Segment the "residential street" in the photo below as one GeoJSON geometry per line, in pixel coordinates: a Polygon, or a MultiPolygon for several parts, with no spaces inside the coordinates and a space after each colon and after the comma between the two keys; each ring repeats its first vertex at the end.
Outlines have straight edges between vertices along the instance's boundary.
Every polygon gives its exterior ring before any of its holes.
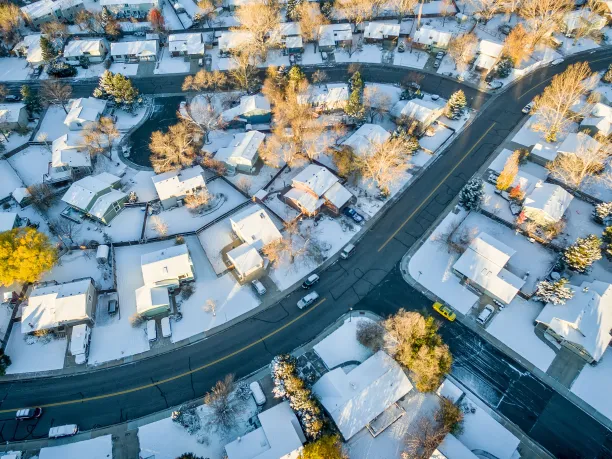
{"type": "MultiPolygon", "coordinates": [[[[226,372],[242,377],[268,364],[274,355],[291,350],[310,340],[350,308],[371,310],[379,314],[392,313],[401,307],[420,310],[429,308],[430,302],[404,282],[397,267],[401,258],[444,210],[461,188],[523,117],[521,110],[555,73],[561,72],[568,64],[585,59],[584,55],[569,58],[562,64],[535,71],[482,109],[479,115],[368,232],[361,241],[354,256],[335,264],[322,273],[316,289],[323,300],[310,309],[300,310],[295,305],[304,292],[297,291],[266,311],[208,339],[171,352],[119,367],[71,376],[0,383],[1,416],[0,440],[6,442],[45,437],[51,425],[75,423],[85,430],[133,419],[203,395],[226,372]],[[39,421],[14,422],[14,410],[25,406],[43,406],[46,412],[39,421]]],[[[586,414],[534,378],[518,364],[458,322],[443,324],[442,333],[455,358],[453,375],[519,426],[533,439],[557,457],[612,457],[612,434],[586,414]]],[[[396,82],[412,72],[402,69],[371,66],[363,70],[364,81],[396,82]]],[[[165,77],[137,81],[142,92],[177,92],[183,77],[165,77]]],[[[421,82],[424,90],[442,95],[452,92],[460,85],[444,78],[428,76],[421,82]]],[[[604,49],[587,55],[593,69],[602,70],[612,61],[612,49],[604,49]]],[[[471,104],[480,107],[489,98],[472,89],[465,89],[471,104]]],[[[328,70],[331,80],[346,78],[343,68],[328,70]]],[[[75,95],[90,94],[92,87],[75,87],[75,95]]]]}

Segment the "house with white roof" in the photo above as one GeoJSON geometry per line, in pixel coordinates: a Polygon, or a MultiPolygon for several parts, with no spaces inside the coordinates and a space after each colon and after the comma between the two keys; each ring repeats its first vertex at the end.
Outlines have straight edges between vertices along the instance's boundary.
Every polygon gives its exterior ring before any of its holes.
{"type": "Polygon", "coordinates": [[[238,172],[247,173],[254,173],[257,162],[259,158],[259,150],[265,138],[265,134],[255,130],[244,133],[235,134],[227,147],[220,148],[215,154],[214,159],[220,161],[224,164],[229,175],[234,175],[238,172]]]}
{"type": "Polygon", "coordinates": [[[228,128],[234,128],[243,127],[247,124],[255,125],[260,124],[265,124],[271,122],[271,108],[270,103],[264,95],[252,95],[242,96],[238,105],[222,112],[221,117],[224,122],[228,124],[228,128]]]}
{"type": "Polygon", "coordinates": [[[557,153],[566,155],[573,154],[579,157],[583,155],[590,155],[598,151],[602,146],[602,144],[583,131],[578,133],[570,133],[557,149],[557,153]]]}
{"type": "Polygon", "coordinates": [[[238,438],[224,447],[228,459],[297,459],[301,456],[302,446],[306,440],[299,422],[290,406],[290,402],[286,401],[258,414],[260,427],[238,438]]]}
{"type": "Polygon", "coordinates": [[[590,8],[585,7],[571,11],[565,14],[563,22],[563,30],[566,36],[571,37],[575,35],[576,31],[581,30],[595,31],[603,29],[606,25],[607,21],[605,17],[591,10],[590,8]]]}
{"type": "Polygon", "coordinates": [[[111,56],[114,62],[126,62],[133,63],[150,61],[153,62],[157,61],[159,50],[159,44],[158,40],[138,40],[136,41],[131,41],[111,43],[111,56]]]}
{"type": "Polygon", "coordinates": [[[280,48],[285,49],[287,53],[298,53],[303,52],[303,42],[301,34],[301,25],[297,22],[281,22],[270,34],[270,41],[280,48]]]}
{"type": "Polygon", "coordinates": [[[206,188],[202,167],[197,165],[190,168],[170,171],[152,176],[151,178],[159,197],[162,207],[167,210],[178,205],[187,196],[206,188]]]}
{"type": "Polygon", "coordinates": [[[135,290],[136,304],[136,313],[145,318],[150,318],[160,314],[167,313],[170,309],[170,296],[168,288],[164,286],[157,287],[148,285],[143,285],[143,286],[135,290]]]}
{"type": "Polygon", "coordinates": [[[42,50],[40,46],[40,40],[41,34],[30,34],[32,35],[27,35],[13,48],[12,52],[19,57],[25,57],[28,63],[32,66],[37,66],[43,63],[42,50]]]}
{"type": "Polygon", "coordinates": [[[292,181],[292,188],[287,191],[283,197],[288,204],[304,214],[310,216],[317,214],[324,205],[334,214],[339,214],[342,208],[351,202],[355,199],[351,192],[344,187],[340,182],[337,176],[324,167],[314,164],[310,164],[294,177],[292,181]]]}
{"type": "Polygon", "coordinates": [[[186,244],[177,244],[164,249],[141,255],[141,267],[144,283],[146,285],[158,287],[167,287],[171,289],[178,288],[180,284],[191,281],[195,279],[194,269],[192,261],[186,244]]]}
{"type": "Polygon", "coordinates": [[[426,27],[422,27],[416,31],[413,36],[413,46],[419,48],[435,50],[439,49],[443,50],[448,48],[452,35],[450,32],[441,31],[426,27]]]}
{"type": "Polygon", "coordinates": [[[345,24],[334,24],[320,25],[319,30],[318,41],[319,51],[324,52],[331,52],[340,47],[350,47],[352,44],[352,25],[344,23],[345,24]]]}
{"type": "Polygon", "coordinates": [[[239,52],[241,48],[245,45],[249,44],[253,40],[253,36],[250,32],[236,31],[226,31],[221,34],[218,40],[219,47],[219,51],[222,57],[227,57],[231,53],[235,51],[239,52]]]}
{"type": "Polygon", "coordinates": [[[478,457],[466,446],[453,435],[448,433],[432,454],[429,459],[478,459],[478,457]]]}
{"type": "Polygon", "coordinates": [[[392,135],[385,129],[380,126],[381,125],[365,123],[347,139],[341,144],[351,148],[354,154],[358,156],[367,155],[373,152],[373,150],[387,141],[392,135]]]}
{"type": "Polygon", "coordinates": [[[298,100],[301,104],[313,106],[320,110],[329,112],[337,110],[342,110],[345,108],[349,98],[350,93],[348,84],[342,83],[329,83],[321,86],[311,86],[308,92],[303,94],[298,95],[298,100]]]}
{"type": "Polygon", "coordinates": [[[474,68],[479,70],[490,71],[500,59],[503,49],[503,44],[498,43],[487,40],[481,40],[478,46],[476,60],[474,64],[474,68]]]}
{"type": "Polygon", "coordinates": [[[378,434],[406,412],[396,403],[411,391],[413,387],[400,365],[383,351],[379,351],[355,368],[347,372],[342,368],[337,368],[326,373],[312,386],[313,393],[333,420],[345,441],[347,441],[363,429],[368,428],[370,423],[384,413],[390,413],[389,422],[377,429],[378,434]]]}
{"type": "Polygon", "coordinates": [[[584,282],[580,287],[570,286],[574,293],[573,297],[560,305],[547,304],[535,320],[538,326],[545,329],[545,333],[552,337],[560,344],[578,355],[590,363],[598,362],[610,344],[612,337],[609,333],[612,329],[612,284],[596,280],[592,282],[584,282]]]}
{"type": "Polygon", "coordinates": [[[61,199],[71,208],[84,215],[107,225],[123,209],[124,205],[128,198],[127,194],[117,189],[120,185],[121,179],[107,172],[104,172],[98,175],[85,177],[73,183],[61,199]]]}
{"type": "Polygon", "coordinates": [[[69,132],[55,139],[51,144],[52,155],[52,159],[49,165],[48,172],[44,177],[44,182],[56,183],[76,179],[74,178],[92,173],[92,166],[91,157],[86,147],[84,140],[79,132],[69,132]]]}
{"type": "Polygon", "coordinates": [[[200,57],[205,54],[205,44],[202,33],[183,33],[181,34],[171,34],[168,38],[168,46],[171,56],[175,57],[179,56],[200,57]]]}
{"type": "Polygon", "coordinates": [[[10,231],[15,228],[20,226],[19,223],[20,218],[16,212],[0,212],[0,233],[10,231]]]}
{"type": "Polygon", "coordinates": [[[398,41],[400,32],[400,24],[395,24],[371,21],[367,23],[364,29],[364,38],[367,43],[395,43],[398,41]]]}
{"type": "Polygon", "coordinates": [[[453,266],[453,272],[460,277],[463,282],[479,290],[492,298],[505,304],[509,304],[523,286],[525,281],[504,268],[516,251],[488,234],[481,232],[470,244],[466,250],[453,266]]]}
{"type": "Polygon", "coordinates": [[[76,99],[71,103],[69,111],[63,123],[72,131],[81,130],[98,122],[105,110],[108,101],[91,97],[81,98],[76,99]]]}
{"type": "Polygon", "coordinates": [[[439,99],[436,101],[429,99],[420,99],[416,98],[411,100],[402,100],[397,102],[392,108],[390,112],[393,117],[397,120],[409,120],[417,123],[417,131],[422,133],[435,121],[444,113],[444,102],[439,99]]]}
{"type": "Polygon", "coordinates": [[[612,0],[600,0],[596,3],[602,7],[602,12],[609,22],[612,18],[612,0]]]}
{"type": "Polygon", "coordinates": [[[612,134],[612,107],[603,103],[599,102],[593,106],[589,115],[583,119],[580,125],[580,129],[593,135],[599,134],[606,137],[612,134]]]}
{"type": "Polygon", "coordinates": [[[555,184],[538,182],[532,192],[527,195],[523,204],[523,211],[525,216],[539,225],[544,227],[555,223],[561,220],[574,197],[563,188],[555,184]]]}
{"type": "Polygon", "coordinates": [[[63,283],[49,283],[34,286],[30,294],[26,305],[22,307],[21,324],[21,331],[25,334],[43,330],[61,330],[65,327],[83,323],[92,324],[94,318],[93,313],[96,302],[96,291],[93,280],[89,277],[63,283]]]}
{"type": "Polygon", "coordinates": [[[73,22],[77,13],[85,9],[83,0],[40,0],[21,7],[21,10],[26,21],[34,27],[38,27],[45,23],[55,21],[66,21],[73,22]]]}
{"type": "Polygon", "coordinates": [[[124,15],[128,16],[130,15],[138,17],[144,17],[152,8],[160,8],[160,4],[159,0],[100,0],[100,5],[107,8],[111,12],[116,15],[124,15]]]}
{"type": "Polygon", "coordinates": [[[67,43],[64,48],[63,55],[64,59],[71,65],[79,65],[83,59],[90,63],[97,63],[102,62],[105,58],[108,50],[106,40],[102,38],[90,38],[86,39],[73,40],[67,43]]]}
{"type": "Polygon", "coordinates": [[[0,104],[0,130],[5,131],[10,131],[22,128],[26,128],[28,124],[28,114],[24,103],[9,103],[5,104],[0,104]]]}

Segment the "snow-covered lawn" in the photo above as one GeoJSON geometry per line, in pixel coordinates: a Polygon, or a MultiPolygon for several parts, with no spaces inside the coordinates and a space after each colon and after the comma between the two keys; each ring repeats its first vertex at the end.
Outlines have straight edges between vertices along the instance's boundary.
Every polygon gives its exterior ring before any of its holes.
{"type": "Polygon", "coordinates": [[[434,126],[435,132],[434,136],[423,136],[419,141],[420,147],[432,153],[436,153],[439,148],[453,135],[453,131],[450,129],[440,124],[436,125],[438,126],[434,126]]]}
{"type": "Polygon", "coordinates": [[[11,194],[16,188],[23,187],[24,185],[13,169],[9,162],[6,160],[0,160],[0,200],[3,200],[11,196],[11,194]]]}
{"type": "Polygon", "coordinates": [[[488,182],[484,182],[484,189],[485,191],[481,206],[482,209],[509,223],[514,223],[516,219],[516,216],[512,214],[510,207],[511,201],[504,199],[501,195],[496,193],[496,186],[488,182]]]}
{"type": "Polygon", "coordinates": [[[584,51],[592,49],[596,49],[601,46],[590,38],[583,38],[576,40],[572,38],[569,38],[562,34],[559,33],[554,36],[562,42],[561,46],[558,49],[561,54],[567,55],[584,51]]]}
{"type": "Polygon", "coordinates": [[[11,132],[7,134],[8,140],[5,139],[4,136],[0,137],[0,143],[4,145],[4,151],[9,152],[26,143],[29,139],[31,133],[29,132],[23,135],[16,132],[11,132]]]}
{"type": "Polygon", "coordinates": [[[372,355],[372,351],[358,342],[356,338],[357,325],[361,322],[372,322],[371,319],[363,317],[355,317],[345,320],[344,324],[328,336],[314,346],[314,350],[321,358],[330,370],[345,362],[354,361],[363,362],[372,355]]]}
{"type": "Polygon", "coordinates": [[[0,58],[0,81],[10,81],[27,80],[31,69],[28,65],[28,63],[25,58],[11,57],[0,58]]]}
{"type": "Polygon", "coordinates": [[[230,217],[226,217],[226,218],[216,223],[199,234],[198,237],[207,257],[215,272],[219,274],[225,271],[227,267],[223,261],[221,253],[222,249],[230,244],[237,236],[232,237],[233,233],[231,226],[230,217]]]}
{"type": "Polygon", "coordinates": [[[131,168],[123,179],[125,185],[124,192],[129,194],[132,190],[137,194],[138,202],[147,202],[158,198],[156,190],[152,181],[150,178],[156,174],[152,171],[136,171],[131,168]]]}
{"type": "Polygon", "coordinates": [[[109,70],[114,73],[119,73],[125,76],[135,76],[137,73],[139,64],[137,63],[132,64],[124,63],[112,63],[109,70]]]}
{"type": "Polygon", "coordinates": [[[50,142],[69,132],[68,128],[64,123],[66,114],[62,106],[54,105],[48,106],[48,108],[42,120],[37,134],[34,140],[41,141],[46,137],[46,141],[50,142]]]}
{"type": "MultiPolygon", "coordinates": [[[[144,104],[135,109],[134,113],[130,113],[125,110],[121,109],[117,109],[115,112],[115,116],[117,117],[116,124],[117,129],[121,131],[127,131],[140,122],[147,112],[146,106],[144,104]]],[[[118,158],[114,157],[115,161],[118,161],[118,158]]]]}
{"type": "Polygon", "coordinates": [[[348,52],[339,49],[334,52],[336,62],[350,62],[373,63],[381,63],[383,53],[378,45],[370,44],[364,44],[362,50],[356,51],[350,57],[348,52]]]}
{"type": "Polygon", "coordinates": [[[488,332],[523,357],[543,371],[545,373],[555,357],[555,352],[539,338],[535,335],[534,326],[534,321],[544,307],[541,303],[533,301],[527,301],[517,296],[510,304],[496,314],[487,328],[488,332]]]}
{"type": "Polygon", "coordinates": [[[42,448],[39,455],[39,459],[80,459],[84,458],[93,459],[112,459],[112,435],[107,435],[101,437],[58,446],[42,448]]]}
{"type": "Polygon", "coordinates": [[[11,374],[49,371],[63,368],[67,345],[67,339],[37,338],[28,336],[21,333],[21,324],[18,322],[13,324],[11,333],[6,350],[6,354],[11,358],[12,363],[7,369],[7,374],[11,374]]]}
{"type": "Polygon", "coordinates": [[[68,252],[59,259],[57,264],[48,272],[44,274],[42,280],[47,281],[68,282],[79,278],[88,277],[92,277],[96,285],[102,290],[113,289],[112,270],[108,264],[103,265],[99,265],[96,259],[96,250],[78,250],[76,251],[68,252]]]}
{"type": "Polygon", "coordinates": [[[81,66],[76,66],[77,74],[74,78],[80,79],[87,78],[94,78],[98,77],[103,74],[106,69],[105,68],[103,63],[99,63],[97,64],[93,64],[89,65],[87,69],[82,68],[81,66]]]}
{"type": "Polygon", "coordinates": [[[612,351],[609,349],[605,351],[597,366],[585,365],[580,374],[571,387],[571,391],[581,398],[606,417],[612,420],[612,398],[607,396],[609,386],[612,379],[612,351]]]}
{"type": "Polygon", "coordinates": [[[594,206],[574,195],[574,198],[570,204],[564,215],[566,221],[566,225],[562,232],[555,238],[555,242],[563,246],[571,245],[579,237],[583,238],[591,234],[600,235],[604,229],[603,225],[599,225],[593,220],[591,216],[594,206]]]}
{"type": "Polygon", "coordinates": [[[408,48],[404,53],[395,52],[393,65],[411,67],[421,69],[425,67],[426,64],[429,57],[428,53],[415,49],[413,49],[411,53],[408,48]]]}
{"type": "Polygon", "coordinates": [[[44,146],[27,146],[29,147],[12,156],[7,160],[23,180],[26,186],[42,183],[43,177],[48,171],[48,166],[51,159],[51,153],[49,149],[44,146]]]}
{"type": "Polygon", "coordinates": [[[169,52],[167,48],[162,48],[161,56],[156,65],[154,72],[154,74],[163,74],[184,73],[188,73],[190,70],[190,61],[185,61],[185,57],[172,57],[169,52]]]}
{"type": "Polygon", "coordinates": [[[244,190],[251,196],[264,187],[274,176],[279,170],[265,165],[263,165],[256,175],[243,174],[239,173],[233,176],[232,175],[225,178],[238,187],[244,186],[244,190]]]}

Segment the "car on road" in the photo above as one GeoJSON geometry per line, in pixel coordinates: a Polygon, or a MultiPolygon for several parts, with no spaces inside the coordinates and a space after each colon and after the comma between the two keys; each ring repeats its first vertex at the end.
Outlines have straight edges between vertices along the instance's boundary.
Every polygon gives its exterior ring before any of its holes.
{"type": "Polygon", "coordinates": [[[435,60],[433,65],[435,69],[439,68],[439,67],[444,56],[444,53],[442,52],[438,52],[436,55],[435,60]]]}
{"type": "Polygon", "coordinates": [[[452,309],[436,301],[433,305],[433,309],[448,320],[452,322],[456,319],[456,313],[452,311],[452,309]]]}
{"type": "Polygon", "coordinates": [[[308,289],[316,284],[320,279],[320,277],[316,274],[312,274],[303,282],[302,287],[304,289],[308,289]]]}
{"type": "Polygon", "coordinates": [[[551,65],[557,65],[563,62],[564,60],[563,58],[559,58],[554,60],[551,62],[551,65]]]}
{"type": "Polygon", "coordinates": [[[476,320],[479,324],[484,325],[489,321],[493,314],[495,310],[494,310],[493,306],[487,304],[483,309],[476,319],[476,320]]]}
{"type": "Polygon", "coordinates": [[[343,211],[343,213],[357,223],[360,223],[364,221],[364,217],[360,214],[354,209],[350,207],[346,207],[343,211]]]}
{"type": "Polygon", "coordinates": [[[533,107],[533,102],[530,102],[522,109],[522,113],[527,114],[529,114],[531,111],[533,107]]]}
{"type": "Polygon", "coordinates": [[[487,85],[489,88],[490,89],[495,90],[500,88],[503,86],[503,82],[502,82],[498,80],[493,80],[495,81],[488,82],[487,85]]]}
{"type": "Polygon", "coordinates": [[[298,309],[302,309],[309,306],[315,302],[319,297],[318,293],[316,292],[312,292],[305,296],[297,302],[298,309]]]}
{"type": "Polygon", "coordinates": [[[21,96],[12,94],[10,94],[5,96],[5,101],[10,102],[18,102],[22,100],[21,96]]]}
{"type": "Polygon", "coordinates": [[[16,419],[19,420],[24,420],[35,419],[39,418],[42,414],[42,408],[38,407],[34,407],[36,408],[31,408],[21,409],[16,412],[16,419]]]}
{"type": "Polygon", "coordinates": [[[50,428],[48,435],[49,438],[57,438],[75,435],[78,433],[78,426],[75,424],[68,424],[70,425],[65,425],[53,427],[50,428]]]}
{"type": "Polygon", "coordinates": [[[347,259],[354,253],[356,248],[354,244],[347,244],[342,250],[340,253],[340,257],[343,259],[347,259]]]}

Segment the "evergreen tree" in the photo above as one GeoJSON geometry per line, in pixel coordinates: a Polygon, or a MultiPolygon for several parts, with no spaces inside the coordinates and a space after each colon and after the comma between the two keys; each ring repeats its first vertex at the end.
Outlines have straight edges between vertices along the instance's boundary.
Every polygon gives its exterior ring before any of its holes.
{"type": "Polygon", "coordinates": [[[316,441],[306,444],[302,453],[299,459],[344,459],[348,457],[343,453],[341,441],[337,435],[325,435],[316,441]]]}
{"type": "Polygon", "coordinates": [[[508,57],[503,57],[498,64],[497,69],[497,76],[500,78],[505,78],[509,76],[514,65],[512,59],[508,57]]]}
{"type": "Polygon", "coordinates": [[[452,94],[447,103],[446,108],[446,116],[451,119],[458,119],[462,114],[467,105],[465,94],[461,89],[452,94]]]}
{"type": "Polygon", "coordinates": [[[26,107],[27,112],[31,115],[35,113],[39,113],[42,109],[41,101],[37,93],[35,93],[28,85],[23,85],[20,90],[21,95],[24,103],[26,107]]]}
{"type": "Polygon", "coordinates": [[[607,70],[603,76],[602,79],[603,82],[608,83],[612,83],[612,64],[610,64],[607,70]]]}
{"type": "Polygon", "coordinates": [[[299,21],[298,6],[304,1],[302,0],[288,0],[287,3],[286,9],[286,13],[287,17],[291,19],[293,21],[299,21]]]}
{"type": "Polygon", "coordinates": [[[349,80],[351,91],[348,101],[345,108],[345,113],[350,116],[359,119],[363,118],[365,114],[365,109],[363,103],[363,92],[364,84],[359,72],[357,70],[349,80]]]}
{"type": "Polygon", "coordinates": [[[460,192],[459,199],[459,203],[467,210],[476,210],[480,207],[484,194],[484,185],[482,179],[478,177],[474,177],[469,181],[465,185],[460,192]]]}
{"type": "Polygon", "coordinates": [[[557,305],[565,304],[565,302],[573,297],[574,291],[565,285],[569,282],[567,278],[560,278],[558,281],[550,282],[545,280],[538,283],[535,295],[537,300],[547,303],[551,303],[557,305]]]}
{"type": "Polygon", "coordinates": [[[295,65],[293,66],[292,66],[288,73],[288,82],[295,87],[300,83],[305,80],[306,76],[305,75],[299,66],[295,65]]]}
{"type": "Polygon", "coordinates": [[[51,42],[44,36],[40,36],[40,45],[41,49],[42,57],[45,62],[49,62],[53,60],[57,55],[57,53],[51,42]]]}
{"type": "Polygon", "coordinates": [[[602,241],[607,244],[612,244],[612,226],[609,226],[605,228],[602,234],[602,241]]]}
{"type": "Polygon", "coordinates": [[[612,202],[608,202],[606,203],[601,203],[597,204],[593,212],[593,217],[595,221],[601,224],[606,223],[603,221],[611,217],[612,217],[612,202]]]}
{"type": "Polygon", "coordinates": [[[138,91],[133,85],[130,79],[119,73],[114,74],[107,69],[100,78],[98,87],[94,91],[93,96],[99,98],[112,98],[116,103],[124,105],[131,109],[138,98],[138,91]]]}
{"type": "Polygon", "coordinates": [[[184,453],[177,457],[176,459],[203,459],[203,458],[194,454],[189,452],[190,453],[184,453]]]}
{"type": "Polygon", "coordinates": [[[564,250],[563,259],[569,268],[577,272],[583,273],[587,271],[593,263],[602,257],[600,248],[601,244],[600,238],[594,235],[590,235],[585,238],[578,238],[575,243],[564,250]]]}

